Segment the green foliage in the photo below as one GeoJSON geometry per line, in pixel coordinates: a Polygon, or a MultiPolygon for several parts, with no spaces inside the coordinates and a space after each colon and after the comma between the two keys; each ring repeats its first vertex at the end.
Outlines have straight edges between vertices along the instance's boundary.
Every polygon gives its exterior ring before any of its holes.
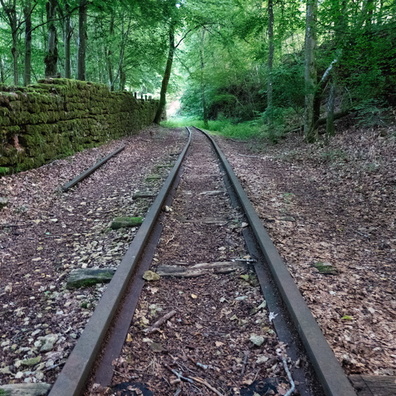
{"type": "Polygon", "coordinates": [[[325,162],[331,163],[335,163],[344,162],[348,157],[346,153],[342,150],[336,149],[331,149],[333,150],[329,150],[321,152],[320,155],[321,159],[325,162]]]}
{"type": "Polygon", "coordinates": [[[0,176],[3,176],[8,174],[11,173],[10,168],[6,167],[0,167],[0,176]]]}
{"type": "Polygon", "coordinates": [[[217,132],[223,136],[239,140],[248,140],[260,137],[261,131],[260,126],[255,122],[247,122],[235,124],[228,120],[223,120],[209,121],[207,127],[205,127],[204,121],[199,119],[189,118],[175,118],[164,122],[161,125],[168,127],[172,127],[195,126],[199,128],[208,130],[213,132],[217,132]]]}
{"type": "Polygon", "coordinates": [[[362,102],[356,106],[358,123],[360,126],[367,127],[373,127],[386,126],[390,121],[389,110],[384,102],[376,99],[369,99],[362,102]]]}

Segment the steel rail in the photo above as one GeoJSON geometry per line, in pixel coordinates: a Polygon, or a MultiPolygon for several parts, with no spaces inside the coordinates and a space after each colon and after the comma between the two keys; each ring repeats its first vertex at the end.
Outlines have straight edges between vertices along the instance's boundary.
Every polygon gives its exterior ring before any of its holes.
{"type": "Polygon", "coordinates": [[[151,233],[160,214],[168,193],[172,188],[191,142],[191,134],[188,130],[188,141],[149,210],[143,223],[140,227],[130,246],[117,269],[113,277],[87,324],[82,334],[68,358],[62,370],[50,391],[49,396],[78,396],[83,394],[96,360],[99,355],[112,322],[115,317],[120,303],[131,279],[139,267],[139,260],[143,253],[147,242],[151,233]]]}
{"type": "Polygon", "coordinates": [[[97,162],[96,164],[89,168],[79,175],[70,181],[64,184],[61,188],[62,191],[65,192],[86,178],[90,175],[109,160],[110,159],[119,153],[123,150],[124,150],[125,146],[123,146],[118,149],[97,162]]]}
{"type": "Polygon", "coordinates": [[[356,396],[356,392],[341,367],[311,312],[297,287],[284,262],[270,238],[241,184],[228,161],[213,138],[208,133],[198,128],[194,128],[206,135],[211,142],[236,193],[239,198],[239,202],[244,211],[257,242],[264,256],[290,316],[294,324],[315,372],[319,382],[327,396],[356,396]]]}

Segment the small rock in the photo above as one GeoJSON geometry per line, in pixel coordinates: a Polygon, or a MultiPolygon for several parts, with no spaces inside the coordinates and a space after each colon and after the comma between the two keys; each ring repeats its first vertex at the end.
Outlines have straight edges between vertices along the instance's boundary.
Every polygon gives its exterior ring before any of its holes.
{"type": "Polygon", "coordinates": [[[3,197],[0,197],[0,210],[4,207],[8,205],[8,201],[9,202],[7,198],[3,197]]]}
{"type": "Polygon", "coordinates": [[[153,342],[149,344],[150,349],[155,353],[160,353],[164,351],[165,351],[165,349],[161,344],[156,342],[153,342]]]}
{"type": "Polygon", "coordinates": [[[45,367],[48,368],[49,368],[55,365],[55,364],[54,360],[50,359],[46,362],[45,367]]]}
{"type": "Polygon", "coordinates": [[[317,262],[318,263],[314,263],[314,266],[319,272],[320,273],[324,275],[334,275],[338,274],[338,272],[336,268],[329,263],[317,262]]]}
{"type": "Polygon", "coordinates": [[[250,336],[250,340],[254,345],[259,346],[260,346],[264,343],[265,339],[263,336],[255,335],[257,334],[253,334],[250,336]]]}
{"type": "Polygon", "coordinates": [[[39,337],[39,339],[42,343],[42,347],[40,348],[40,352],[47,352],[52,350],[55,344],[58,340],[58,335],[54,334],[49,334],[43,337],[39,337]]]}
{"type": "Polygon", "coordinates": [[[256,364],[261,364],[266,362],[270,359],[268,358],[270,357],[263,355],[260,356],[259,355],[256,361],[256,364]]]}
{"type": "Polygon", "coordinates": [[[11,371],[9,366],[5,366],[7,367],[0,368],[0,374],[11,374],[11,371]]]}
{"type": "Polygon", "coordinates": [[[155,281],[160,280],[160,275],[154,272],[149,270],[150,271],[146,271],[143,275],[143,279],[147,281],[155,281]]]}
{"type": "Polygon", "coordinates": [[[109,228],[116,229],[127,227],[135,227],[140,225],[144,222],[142,217],[116,217],[111,223],[109,228]]]}
{"type": "Polygon", "coordinates": [[[25,366],[33,366],[41,362],[41,356],[37,356],[37,357],[26,359],[21,361],[21,364],[25,366]]]}
{"type": "Polygon", "coordinates": [[[99,283],[103,283],[110,282],[115,272],[115,268],[90,268],[88,269],[78,269],[72,270],[67,281],[66,287],[69,289],[84,287],[87,287],[99,283]]]}
{"type": "MultiPolygon", "coordinates": [[[[0,395],[4,394],[8,396],[43,396],[47,395],[51,387],[51,385],[44,383],[31,383],[29,384],[25,383],[23,384],[18,384],[0,385],[0,395]]],[[[18,378],[22,378],[24,375],[24,373],[16,373],[19,374],[23,374],[18,378]]]]}

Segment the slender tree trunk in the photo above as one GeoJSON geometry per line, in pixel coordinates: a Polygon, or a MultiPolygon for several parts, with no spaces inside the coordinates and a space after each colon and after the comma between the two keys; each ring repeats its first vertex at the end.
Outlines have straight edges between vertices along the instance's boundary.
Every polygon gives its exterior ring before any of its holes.
{"type": "Polygon", "coordinates": [[[120,74],[120,78],[119,89],[120,91],[124,91],[126,86],[126,74],[124,70],[123,65],[120,65],[119,74],[120,74]]]}
{"type": "Polygon", "coordinates": [[[161,120],[166,104],[166,94],[168,86],[171,73],[174,56],[175,50],[175,24],[171,21],[169,29],[169,51],[161,87],[159,105],[154,119],[154,123],[159,124],[161,120]]]}
{"type": "Polygon", "coordinates": [[[68,2],[66,2],[65,4],[65,8],[64,31],[64,37],[65,59],[65,78],[71,78],[71,44],[72,32],[71,19],[70,6],[68,2]]]}
{"type": "Polygon", "coordinates": [[[315,57],[316,41],[316,24],[317,4],[318,0],[307,0],[306,7],[306,21],[305,44],[305,70],[304,74],[305,82],[305,100],[304,123],[304,137],[307,142],[314,142],[317,137],[317,129],[315,123],[315,111],[314,107],[315,91],[317,79],[316,61],[315,57]]]}
{"type": "Polygon", "coordinates": [[[86,47],[87,35],[86,31],[87,17],[87,0],[80,0],[79,11],[79,31],[78,54],[78,67],[77,78],[80,80],[86,80],[86,47]]]}
{"type": "Polygon", "coordinates": [[[201,41],[200,52],[201,80],[201,92],[202,110],[202,114],[205,128],[208,128],[208,119],[206,97],[205,90],[206,92],[205,75],[204,77],[205,65],[204,51],[205,39],[205,30],[206,29],[202,28],[201,41]]]}
{"type": "Polygon", "coordinates": [[[31,11],[32,13],[31,4],[31,0],[27,0],[24,8],[25,28],[25,51],[24,74],[24,85],[26,86],[31,83],[31,64],[32,42],[32,28],[31,11]]]}
{"type": "Polygon", "coordinates": [[[364,26],[369,29],[372,24],[373,20],[373,14],[375,6],[374,4],[374,0],[364,0],[363,2],[359,25],[362,27],[364,26]]]}
{"type": "Polygon", "coordinates": [[[335,134],[334,119],[335,102],[336,86],[336,85],[333,79],[330,86],[330,91],[327,106],[326,131],[327,135],[328,136],[332,136],[335,134]]]}
{"type": "Polygon", "coordinates": [[[266,110],[269,129],[272,129],[273,125],[273,74],[274,46],[274,19],[273,4],[273,0],[268,0],[267,8],[268,14],[268,34],[269,48],[267,66],[268,72],[267,79],[267,106],[266,110]]]}
{"type": "Polygon", "coordinates": [[[2,58],[0,54],[0,79],[1,83],[3,83],[4,85],[5,81],[4,64],[3,58],[2,58]]]}
{"type": "Polygon", "coordinates": [[[12,44],[11,45],[11,53],[13,61],[13,75],[14,85],[18,86],[19,82],[19,78],[18,59],[19,55],[18,48],[18,22],[16,6],[16,0],[13,0],[6,4],[4,0],[0,0],[0,3],[6,16],[8,20],[8,23],[11,29],[12,44]]]}
{"type": "Polygon", "coordinates": [[[114,76],[112,60],[112,55],[113,53],[111,48],[113,44],[114,36],[114,23],[115,17],[113,13],[111,16],[109,31],[109,35],[108,40],[109,42],[106,47],[106,58],[108,77],[108,83],[111,91],[114,91],[114,76]]]}
{"type": "Polygon", "coordinates": [[[125,89],[126,83],[126,75],[124,62],[125,60],[125,49],[127,45],[127,41],[130,35],[130,33],[132,25],[132,20],[130,19],[129,18],[128,23],[126,30],[124,27],[124,22],[122,25],[122,38],[119,57],[118,68],[116,79],[119,80],[118,88],[121,92],[125,89]]]}
{"type": "Polygon", "coordinates": [[[53,78],[57,77],[58,50],[57,45],[58,42],[57,37],[57,32],[54,20],[55,20],[56,16],[57,0],[49,0],[46,5],[47,16],[48,26],[48,43],[47,54],[44,61],[45,63],[45,78],[53,78]]]}

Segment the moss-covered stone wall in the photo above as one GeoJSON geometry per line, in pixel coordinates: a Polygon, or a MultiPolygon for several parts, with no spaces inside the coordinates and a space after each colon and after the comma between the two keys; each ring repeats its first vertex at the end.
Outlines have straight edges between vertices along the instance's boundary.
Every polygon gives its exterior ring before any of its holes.
{"type": "Polygon", "coordinates": [[[96,146],[110,140],[131,134],[152,123],[158,105],[158,101],[137,99],[131,93],[123,92],[110,92],[107,86],[82,81],[63,79],[50,79],[25,88],[0,87],[0,174],[29,169],[63,156],[70,155],[85,148],[96,146]]]}

